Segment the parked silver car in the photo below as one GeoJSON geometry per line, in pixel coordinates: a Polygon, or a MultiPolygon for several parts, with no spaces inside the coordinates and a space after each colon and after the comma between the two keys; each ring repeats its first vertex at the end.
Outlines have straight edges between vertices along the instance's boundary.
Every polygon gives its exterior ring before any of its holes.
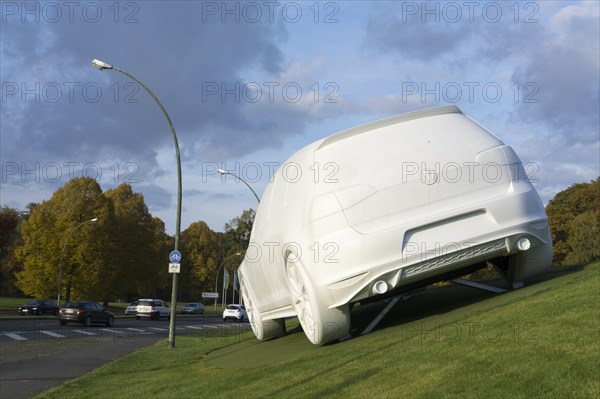
{"type": "Polygon", "coordinates": [[[193,303],[189,303],[185,305],[182,309],[181,313],[184,314],[204,314],[205,308],[204,303],[194,302],[193,303]]]}
{"type": "Polygon", "coordinates": [[[125,315],[134,315],[137,313],[137,309],[138,301],[133,301],[126,307],[125,311],[125,315]]]}

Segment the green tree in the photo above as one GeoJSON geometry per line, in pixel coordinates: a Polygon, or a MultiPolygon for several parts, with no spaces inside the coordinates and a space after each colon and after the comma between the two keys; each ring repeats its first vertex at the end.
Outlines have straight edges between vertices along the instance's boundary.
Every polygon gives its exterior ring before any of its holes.
{"type": "Polygon", "coordinates": [[[243,211],[241,215],[232,219],[227,223],[225,225],[225,252],[228,254],[239,252],[245,253],[250,241],[250,237],[255,217],[255,211],[252,209],[248,209],[243,211]]]}
{"type": "MultiPolygon", "coordinates": [[[[580,240],[587,236],[584,230],[593,228],[595,222],[597,227],[597,219],[593,219],[600,209],[600,177],[588,183],[575,184],[565,190],[560,192],[547,204],[546,211],[549,221],[549,225],[553,240],[554,254],[553,265],[560,265],[570,262],[576,259],[580,259],[579,255],[573,252],[581,250],[581,245],[588,245],[580,240]],[[577,217],[584,214],[589,216],[577,217]]],[[[591,237],[592,248],[597,245],[598,235],[591,237]]]]}
{"type": "Polygon", "coordinates": [[[567,242],[568,246],[571,250],[565,258],[565,264],[586,263],[596,259],[600,259],[600,210],[591,210],[583,213],[575,217],[571,223],[569,236],[567,242]]]}
{"type": "Polygon", "coordinates": [[[52,198],[33,208],[28,219],[22,223],[22,231],[23,244],[16,249],[16,258],[23,263],[23,270],[16,274],[17,285],[25,294],[37,297],[53,297],[57,291],[59,268],[64,247],[62,286],[64,292],[60,295],[67,300],[74,298],[97,298],[103,292],[103,274],[106,270],[106,253],[105,249],[112,219],[112,209],[108,200],[103,194],[97,182],[90,178],[77,178],[71,180],[53,194],[52,198]],[[97,222],[80,225],[91,218],[98,218],[97,222]],[[81,225],[78,231],[73,231],[81,225]]]}

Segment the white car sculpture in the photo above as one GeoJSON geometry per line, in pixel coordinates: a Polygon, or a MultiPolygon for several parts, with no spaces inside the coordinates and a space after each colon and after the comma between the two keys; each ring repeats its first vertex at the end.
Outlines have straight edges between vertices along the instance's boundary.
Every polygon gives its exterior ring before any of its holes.
{"type": "Polygon", "coordinates": [[[242,295],[253,331],[258,339],[265,340],[285,334],[283,319],[296,315],[308,339],[316,345],[348,336],[352,304],[386,298],[439,281],[467,274],[491,262],[513,288],[521,286],[523,281],[547,270],[551,264],[552,246],[546,213],[542,201],[528,179],[522,164],[513,150],[454,106],[417,111],[381,120],[338,133],[304,147],[280,167],[267,187],[257,210],[249,246],[238,272],[242,295]]]}

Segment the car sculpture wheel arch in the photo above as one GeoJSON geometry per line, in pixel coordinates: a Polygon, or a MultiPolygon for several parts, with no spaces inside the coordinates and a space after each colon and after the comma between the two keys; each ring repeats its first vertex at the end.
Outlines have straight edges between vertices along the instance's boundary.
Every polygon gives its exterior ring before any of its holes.
{"type": "Polygon", "coordinates": [[[243,275],[239,274],[240,287],[244,304],[249,322],[253,332],[258,340],[263,341],[285,336],[285,328],[283,319],[271,320],[264,320],[258,310],[255,306],[255,302],[252,295],[248,289],[244,281],[243,275]]]}
{"type": "Polygon", "coordinates": [[[319,300],[314,287],[311,283],[300,261],[286,261],[286,272],[288,288],[292,305],[296,312],[298,318],[306,336],[313,344],[320,345],[337,340],[349,334],[350,319],[348,304],[340,307],[331,309],[323,306],[319,300]]]}

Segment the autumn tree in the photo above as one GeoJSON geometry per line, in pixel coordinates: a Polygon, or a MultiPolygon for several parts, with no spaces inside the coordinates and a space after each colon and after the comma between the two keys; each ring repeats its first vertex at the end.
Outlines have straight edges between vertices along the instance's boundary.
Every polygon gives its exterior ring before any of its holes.
{"type": "Polygon", "coordinates": [[[200,298],[202,291],[208,291],[212,292],[214,288],[214,277],[220,256],[220,244],[218,236],[215,232],[210,229],[206,223],[202,221],[198,221],[191,224],[182,234],[182,252],[183,256],[181,269],[180,282],[180,291],[186,297],[191,298],[200,298]]]}
{"type": "Polygon", "coordinates": [[[106,253],[107,239],[112,223],[112,208],[110,202],[103,194],[97,182],[90,178],[77,178],[71,180],[53,194],[52,198],[33,208],[28,219],[22,223],[21,230],[23,242],[16,250],[17,259],[23,263],[23,270],[16,275],[17,285],[25,294],[36,297],[53,297],[57,294],[58,276],[62,258],[62,297],[68,300],[72,298],[97,297],[103,293],[105,282],[102,278],[107,271],[106,253]],[[93,218],[99,219],[94,223],[83,223],[93,218]]]}
{"type": "Polygon", "coordinates": [[[11,295],[20,294],[20,290],[16,286],[16,281],[15,276],[22,268],[22,263],[17,260],[15,256],[15,249],[21,243],[20,226],[22,218],[21,214],[15,209],[7,207],[0,207],[0,289],[3,295],[11,295]]]}
{"type": "Polygon", "coordinates": [[[565,190],[560,192],[547,204],[546,211],[553,240],[554,254],[553,265],[559,265],[570,263],[586,262],[600,257],[598,250],[599,242],[598,223],[598,216],[600,212],[600,177],[588,183],[575,184],[565,190]]]}
{"type": "Polygon", "coordinates": [[[133,192],[132,188],[129,184],[123,183],[114,189],[106,191],[105,196],[110,200],[114,214],[114,221],[106,250],[111,266],[106,269],[111,274],[105,276],[105,283],[103,289],[106,297],[120,297],[124,295],[135,296],[140,293],[151,297],[159,289],[168,283],[167,261],[164,225],[160,219],[153,218],[149,211],[142,194],[133,192]]]}

